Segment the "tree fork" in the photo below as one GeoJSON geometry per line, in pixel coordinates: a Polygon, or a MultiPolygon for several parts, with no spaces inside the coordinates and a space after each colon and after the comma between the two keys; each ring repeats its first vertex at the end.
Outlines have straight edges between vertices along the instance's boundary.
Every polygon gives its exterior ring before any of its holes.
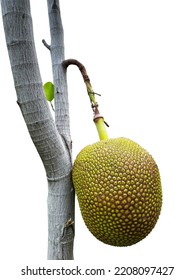
{"type": "Polygon", "coordinates": [[[72,164],[71,159],[71,146],[69,122],[69,113],[66,81],[61,63],[64,59],[64,52],[63,31],[60,14],[59,0],[54,1],[48,0],[48,11],[50,20],[51,40],[51,54],[54,78],[54,83],[56,91],[55,102],[55,124],[43,91],[43,86],[38,63],[34,41],[30,4],[30,0],[1,0],[1,8],[7,47],[17,96],[17,100],[32,140],[39,154],[44,165],[48,182],[48,259],[57,260],[73,260],[74,226],[74,190],[71,175],[72,164]]]}

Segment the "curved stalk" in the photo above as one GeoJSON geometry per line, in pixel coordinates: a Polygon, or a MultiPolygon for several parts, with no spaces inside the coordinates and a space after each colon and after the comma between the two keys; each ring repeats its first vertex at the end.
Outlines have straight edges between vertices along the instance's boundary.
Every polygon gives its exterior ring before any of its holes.
{"type": "Polygon", "coordinates": [[[76,65],[79,69],[81,73],[86,86],[87,91],[90,99],[91,105],[94,115],[93,119],[95,123],[98,133],[100,140],[104,140],[108,139],[108,136],[105,125],[109,126],[105,122],[103,116],[101,116],[101,115],[98,108],[98,104],[95,98],[95,95],[100,95],[93,91],[89,77],[87,73],[86,69],[83,64],[81,64],[78,60],[72,59],[68,59],[63,61],[62,65],[65,71],[66,71],[68,66],[71,65],[76,65]]]}

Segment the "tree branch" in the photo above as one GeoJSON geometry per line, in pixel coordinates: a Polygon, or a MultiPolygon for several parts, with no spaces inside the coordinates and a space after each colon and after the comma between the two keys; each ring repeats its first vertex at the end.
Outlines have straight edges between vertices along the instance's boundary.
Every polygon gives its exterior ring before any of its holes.
{"type": "Polygon", "coordinates": [[[57,131],[43,91],[43,87],[34,43],[32,21],[29,1],[22,0],[16,1],[8,1],[2,0],[1,3],[3,20],[7,46],[17,97],[17,101],[20,107],[31,137],[44,164],[48,178],[52,178],[65,176],[64,165],[62,168],[62,161],[66,166],[65,157],[66,151],[65,151],[62,140],[61,140],[57,131]]]}
{"type": "MultiPolygon", "coordinates": [[[[51,39],[50,51],[52,64],[53,76],[53,81],[55,89],[55,96],[54,100],[55,104],[55,121],[58,131],[62,138],[64,142],[65,146],[69,153],[68,163],[70,167],[66,170],[71,170],[72,164],[72,152],[70,131],[69,110],[68,96],[67,83],[67,79],[64,73],[63,68],[61,64],[64,59],[64,36],[62,23],[60,11],[60,7],[59,0],[47,0],[51,39]]],[[[49,237],[49,241],[50,239],[54,240],[48,248],[48,259],[73,259],[74,226],[74,222],[73,222],[71,227],[67,227],[67,223],[69,220],[74,221],[74,191],[71,172],[67,173],[67,181],[63,182],[64,186],[61,188],[60,192],[62,195],[62,199],[64,210],[64,219],[65,220],[61,219],[60,226],[63,221],[63,230],[61,230],[61,236],[58,244],[56,244],[55,239],[55,234],[49,237]],[[57,254],[58,247],[60,244],[60,255],[57,254]],[[66,194],[64,197],[64,193],[66,194]]],[[[55,194],[52,193],[56,191],[49,184],[48,210],[50,213],[50,203],[51,205],[55,204],[55,194]]],[[[52,221],[48,224],[53,228],[48,232],[56,232],[55,221],[49,218],[52,221]]],[[[56,215],[53,215],[54,220],[56,215]]]]}
{"type": "Polygon", "coordinates": [[[64,35],[63,28],[60,11],[60,7],[59,0],[53,1],[55,0],[47,0],[48,6],[48,11],[50,28],[51,42],[50,47],[53,73],[53,77],[54,81],[53,81],[55,88],[55,100],[54,98],[55,106],[55,122],[58,130],[60,134],[64,139],[71,152],[70,124],[69,117],[69,107],[68,96],[67,83],[67,79],[64,75],[63,69],[61,64],[64,59],[64,35]]]}

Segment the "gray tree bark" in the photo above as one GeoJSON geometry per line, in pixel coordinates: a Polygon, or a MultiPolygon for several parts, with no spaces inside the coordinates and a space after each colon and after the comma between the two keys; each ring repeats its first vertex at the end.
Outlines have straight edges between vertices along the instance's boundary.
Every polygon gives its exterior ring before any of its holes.
{"type": "Polygon", "coordinates": [[[29,0],[1,0],[1,7],[6,41],[17,97],[17,102],[20,108],[32,140],[39,154],[44,165],[48,182],[48,259],[59,260],[65,259],[69,260],[73,259],[74,223],[74,191],[71,178],[71,171],[72,167],[71,158],[71,146],[69,122],[68,101],[66,79],[61,64],[64,59],[63,30],[61,22],[60,13],[59,1],[48,1],[48,8],[50,21],[51,39],[51,53],[55,91],[55,123],[52,117],[50,110],[43,91],[43,87],[35,48],[31,14],[29,0]]]}

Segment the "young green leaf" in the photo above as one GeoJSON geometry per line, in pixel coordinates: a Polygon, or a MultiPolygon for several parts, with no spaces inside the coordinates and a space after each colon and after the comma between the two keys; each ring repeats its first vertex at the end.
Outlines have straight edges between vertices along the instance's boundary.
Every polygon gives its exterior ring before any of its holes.
{"type": "Polygon", "coordinates": [[[46,83],[45,83],[43,87],[44,87],[44,91],[46,96],[47,101],[51,101],[50,102],[54,99],[54,87],[53,83],[49,82],[48,82],[46,83]]]}

